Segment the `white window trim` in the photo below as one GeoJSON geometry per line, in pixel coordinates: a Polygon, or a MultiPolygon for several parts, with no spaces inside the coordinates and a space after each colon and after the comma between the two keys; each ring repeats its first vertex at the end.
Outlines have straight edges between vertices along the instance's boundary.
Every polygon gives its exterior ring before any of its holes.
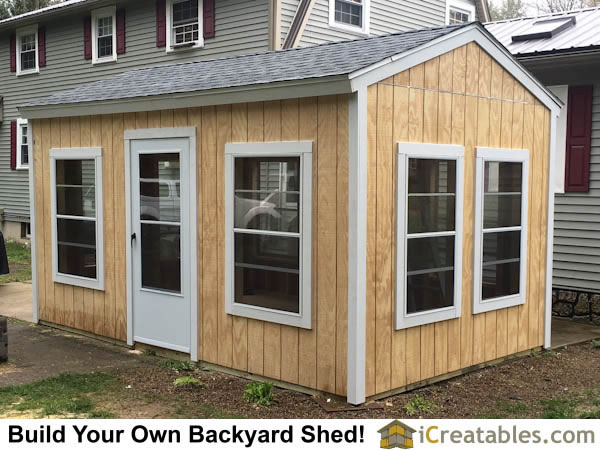
{"type": "Polygon", "coordinates": [[[240,143],[225,144],[225,207],[226,213],[225,224],[226,228],[225,237],[225,309],[228,314],[308,329],[312,329],[312,291],[311,287],[312,259],[312,149],[313,143],[309,141],[296,141],[292,142],[240,143]],[[300,310],[299,314],[242,304],[234,302],[234,174],[236,157],[300,157],[301,184],[300,253],[299,301],[300,310]]]}
{"type": "Polygon", "coordinates": [[[329,27],[340,31],[347,32],[358,35],[363,36],[369,36],[370,30],[370,0],[363,0],[363,26],[361,27],[354,26],[338,22],[335,19],[335,0],[329,0],[329,27]]]}
{"type": "Polygon", "coordinates": [[[451,9],[456,9],[465,12],[469,13],[470,17],[470,22],[476,21],[476,12],[475,5],[469,2],[462,0],[447,0],[446,5],[446,24],[448,25],[450,22],[450,13],[451,9]]]}
{"type": "MultiPolygon", "coordinates": [[[[398,143],[397,198],[397,243],[396,256],[397,260],[396,287],[396,330],[458,318],[461,314],[462,292],[462,270],[464,179],[464,147],[455,145],[422,144],[408,143],[398,143]],[[406,300],[407,236],[408,204],[407,200],[408,188],[408,158],[452,160],[456,161],[455,242],[454,275],[454,306],[410,314],[406,314],[406,300]]],[[[435,236],[441,233],[422,233],[423,237],[430,235],[435,236]]]]}
{"type": "MultiPolygon", "coordinates": [[[[527,255],[528,245],[527,241],[528,227],[529,179],[529,150],[524,150],[477,147],[476,152],[475,206],[474,227],[474,261],[473,280],[474,284],[473,305],[473,314],[477,314],[524,304],[526,300],[527,268],[527,255]],[[484,166],[486,161],[493,161],[522,163],[522,193],[521,216],[520,288],[517,294],[482,301],[482,295],[483,229],[484,166]]],[[[511,227],[504,227],[509,231],[511,227]]]]}
{"type": "Polygon", "coordinates": [[[39,46],[38,25],[36,24],[34,25],[18,29],[17,28],[16,35],[16,75],[21,76],[39,73],[39,46]],[[32,34],[35,33],[35,37],[36,47],[35,51],[36,57],[36,65],[35,69],[21,70],[21,36],[32,34]]]}
{"type": "Polygon", "coordinates": [[[92,29],[92,64],[98,64],[117,61],[117,41],[116,18],[116,5],[103,8],[93,10],[91,15],[92,29]],[[98,38],[97,21],[99,18],[109,16],[109,14],[112,18],[112,56],[110,56],[99,58],[97,53],[98,49],[98,38]]]}
{"type": "Polygon", "coordinates": [[[166,7],[166,53],[201,48],[204,46],[203,29],[203,0],[198,0],[198,40],[192,45],[177,47],[173,47],[172,40],[172,13],[173,3],[177,3],[177,0],[167,0],[166,7]]]}
{"type": "Polygon", "coordinates": [[[59,283],[87,288],[97,290],[104,291],[104,246],[103,223],[103,178],[102,149],[95,147],[87,148],[54,148],[50,150],[51,207],[52,245],[52,261],[53,281],[59,283]],[[96,223],[96,250],[97,266],[96,279],[92,279],[74,275],[58,273],[58,247],[56,218],[57,214],[56,195],[56,160],[80,160],[95,160],[96,223]]]}
{"type": "Polygon", "coordinates": [[[16,154],[16,170],[25,170],[29,169],[29,164],[22,164],[22,154],[21,150],[22,140],[22,126],[27,124],[28,128],[28,156],[31,157],[31,133],[29,133],[29,128],[27,119],[17,119],[17,126],[16,139],[17,143],[16,154]]]}

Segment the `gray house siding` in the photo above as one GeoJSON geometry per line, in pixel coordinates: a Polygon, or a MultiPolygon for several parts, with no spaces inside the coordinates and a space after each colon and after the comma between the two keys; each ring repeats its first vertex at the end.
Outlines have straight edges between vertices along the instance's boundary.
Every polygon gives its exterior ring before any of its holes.
{"type": "MultiPolygon", "coordinates": [[[[192,61],[223,56],[268,51],[269,21],[268,0],[217,0],[216,5],[215,38],[205,40],[204,48],[173,53],[166,53],[165,48],[156,48],[155,20],[155,1],[136,0],[127,2],[116,2],[117,6],[126,8],[126,53],[118,56],[118,62],[92,65],[91,61],[83,58],[83,18],[88,12],[39,23],[46,28],[47,67],[41,68],[39,74],[17,77],[9,69],[9,32],[0,34],[0,96],[4,97],[4,119],[0,126],[0,209],[4,209],[4,220],[22,222],[29,221],[28,170],[10,170],[10,122],[18,117],[17,106],[30,100],[47,96],[59,90],[66,90],[118,73],[136,68],[183,61],[192,61]]],[[[103,4],[94,4],[94,7],[116,4],[108,1],[103,4]]]]}
{"type": "MultiPolygon", "coordinates": [[[[370,35],[376,35],[444,25],[446,21],[446,0],[371,0],[370,27],[370,35]]],[[[316,0],[315,4],[309,18],[303,35],[298,46],[306,46],[324,42],[348,39],[355,39],[362,36],[352,33],[329,28],[329,0],[316,0]]],[[[470,3],[476,4],[471,0],[470,3]]]]}

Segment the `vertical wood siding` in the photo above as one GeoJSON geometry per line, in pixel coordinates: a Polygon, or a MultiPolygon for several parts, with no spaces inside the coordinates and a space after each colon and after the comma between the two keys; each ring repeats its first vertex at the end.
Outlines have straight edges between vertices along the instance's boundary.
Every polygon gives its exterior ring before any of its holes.
{"type": "Polygon", "coordinates": [[[368,167],[367,318],[367,349],[366,392],[369,396],[542,345],[545,284],[548,150],[549,146],[549,111],[473,42],[368,88],[368,167]],[[462,316],[457,319],[396,331],[394,325],[396,264],[395,260],[397,144],[400,141],[463,145],[465,149],[462,316]],[[524,305],[476,315],[472,314],[473,286],[473,235],[475,152],[477,146],[530,149],[527,301],[524,305]]]}
{"type": "Polygon", "coordinates": [[[199,358],[205,361],[341,395],[346,395],[347,326],[348,106],[346,96],[327,97],[163,111],[34,121],[35,160],[38,260],[38,291],[40,319],[120,340],[126,340],[126,287],[125,184],[123,134],[125,129],[193,126],[197,129],[198,255],[199,328],[198,332],[199,358]],[[224,309],[224,215],[224,149],[226,143],[295,140],[313,140],[313,267],[312,271],[313,307],[312,331],[227,315],[224,309]],[[104,180],[105,292],[53,283],[51,270],[52,246],[51,239],[49,150],[54,147],[74,147],[99,146],[103,147],[104,180]]]}

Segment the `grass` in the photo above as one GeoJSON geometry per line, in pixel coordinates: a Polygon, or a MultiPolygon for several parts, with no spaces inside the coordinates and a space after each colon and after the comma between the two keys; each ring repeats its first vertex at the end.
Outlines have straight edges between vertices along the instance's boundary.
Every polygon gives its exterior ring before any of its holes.
{"type": "Polygon", "coordinates": [[[113,413],[96,409],[96,401],[100,395],[117,392],[122,387],[114,376],[104,373],[92,373],[90,374],[64,374],[26,385],[0,388],[0,414],[6,414],[12,411],[21,412],[32,412],[40,417],[57,416],[71,416],[97,418],[107,417],[113,413]]]}
{"type": "Polygon", "coordinates": [[[0,276],[0,284],[12,282],[22,282],[31,280],[31,252],[28,246],[11,241],[6,241],[5,243],[9,265],[11,272],[10,274],[0,276]]]}
{"type": "Polygon", "coordinates": [[[183,361],[171,359],[168,359],[161,362],[160,364],[165,367],[169,369],[173,370],[177,372],[187,371],[191,371],[195,370],[195,363],[188,361],[183,361]]]}
{"type": "Polygon", "coordinates": [[[177,387],[203,387],[204,383],[200,380],[192,376],[186,376],[178,378],[172,383],[177,387]]]}
{"type": "Polygon", "coordinates": [[[414,416],[424,414],[432,414],[436,413],[439,409],[438,405],[432,401],[428,400],[423,397],[419,395],[415,395],[415,397],[406,403],[403,408],[409,416],[414,416]]]}

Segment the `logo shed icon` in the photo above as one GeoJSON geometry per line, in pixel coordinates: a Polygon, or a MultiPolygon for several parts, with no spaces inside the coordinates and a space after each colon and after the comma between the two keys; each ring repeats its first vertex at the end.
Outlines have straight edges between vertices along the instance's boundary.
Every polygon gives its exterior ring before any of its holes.
{"type": "Polygon", "coordinates": [[[380,448],[390,449],[395,448],[408,449],[413,448],[413,433],[417,431],[396,419],[389,424],[378,431],[381,435],[380,448]]]}

